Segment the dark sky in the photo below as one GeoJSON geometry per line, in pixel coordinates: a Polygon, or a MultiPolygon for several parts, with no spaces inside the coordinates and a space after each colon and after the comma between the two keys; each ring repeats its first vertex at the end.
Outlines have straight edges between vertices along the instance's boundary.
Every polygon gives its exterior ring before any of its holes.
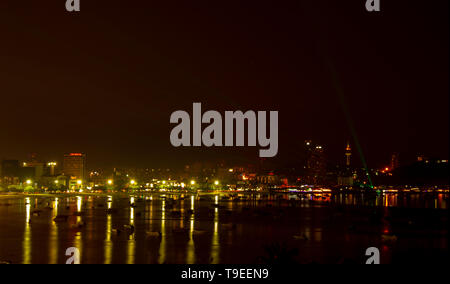
{"type": "Polygon", "coordinates": [[[30,1],[2,0],[0,4],[0,158],[25,159],[29,153],[38,153],[42,159],[61,159],[64,152],[87,152],[89,167],[166,167],[206,160],[215,161],[257,161],[259,147],[247,149],[205,148],[172,148],[168,137],[173,126],[169,122],[170,113],[180,109],[192,112],[192,102],[201,102],[204,110],[278,110],[280,114],[280,139],[279,154],[275,161],[281,164],[297,160],[304,139],[310,138],[323,145],[330,162],[340,162],[347,139],[354,143],[345,114],[349,117],[369,166],[376,167],[386,164],[392,152],[400,152],[404,162],[418,154],[448,158],[449,57],[448,0],[424,1],[382,1],[382,13],[367,13],[364,0],[338,1],[311,0],[285,1],[157,1],[81,0],[82,13],[72,14],[65,12],[65,0],[30,1]]]}

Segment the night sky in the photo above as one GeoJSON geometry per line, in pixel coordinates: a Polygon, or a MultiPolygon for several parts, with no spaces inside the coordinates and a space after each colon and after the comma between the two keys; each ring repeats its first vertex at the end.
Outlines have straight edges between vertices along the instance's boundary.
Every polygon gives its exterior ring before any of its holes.
{"type": "MultiPolygon", "coordinates": [[[[209,110],[278,110],[280,118],[279,156],[273,161],[281,165],[298,161],[304,140],[309,138],[324,146],[330,163],[338,163],[344,160],[343,153],[348,139],[354,144],[352,126],[370,168],[388,164],[392,152],[400,152],[402,161],[409,162],[419,153],[433,157],[448,158],[449,58],[448,0],[420,1],[382,1],[382,13],[367,13],[364,0],[338,1],[309,0],[287,1],[157,1],[81,0],[81,13],[72,14],[65,11],[65,0],[26,1],[2,0],[0,4],[0,158],[26,159],[30,153],[37,153],[41,159],[60,159],[65,152],[86,152],[89,167],[172,167],[200,161],[258,162],[258,148],[175,148],[170,145],[169,134],[174,125],[169,124],[170,113],[177,110],[192,112],[192,102],[201,102],[204,111],[209,110]]],[[[355,162],[361,164],[355,152],[355,162]]]]}

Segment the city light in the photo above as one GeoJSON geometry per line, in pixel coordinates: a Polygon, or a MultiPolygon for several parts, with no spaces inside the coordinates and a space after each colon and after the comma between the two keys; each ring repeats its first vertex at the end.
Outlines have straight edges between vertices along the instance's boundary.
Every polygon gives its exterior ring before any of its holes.
{"type": "Polygon", "coordinates": [[[216,180],[214,183],[216,186],[219,185],[219,181],[216,180]]]}
{"type": "Polygon", "coordinates": [[[32,181],[30,180],[26,180],[26,184],[29,185],[33,184],[32,183],[32,181]]]}
{"type": "Polygon", "coordinates": [[[191,185],[195,185],[196,182],[193,180],[191,181],[191,185]]]}
{"type": "Polygon", "coordinates": [[[131,180],[130,183],[132,185],[136,184],[136,181],[135,180],[131,180]]]}
{"type": "Polygon", "coordinates": [[[70,153],[69,156],[75,157],[79,157],[84,155],[81,153],[70,153]]]}
{"type": "Polygon", "coordinates": [[[112,185],[113,183],[113,179],[112,181],[111,179],[107,181],[108,185],[112,185]]]}
{"type": "Polygon", "coordinates": [[[57,180],[55,180],[55,184],[58,184],[60,182],[57,180]]]}
{"type": "Polygon", "coordinates": [[[78,185],[82,185],[82,180],[78,180],[77,183],[78,185]]]}

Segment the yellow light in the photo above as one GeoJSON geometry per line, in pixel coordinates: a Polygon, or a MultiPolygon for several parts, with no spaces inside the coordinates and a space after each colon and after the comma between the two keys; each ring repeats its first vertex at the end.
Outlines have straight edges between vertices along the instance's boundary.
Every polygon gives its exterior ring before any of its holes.
{"type": "Polygon", "coordinates": [[[136,182],[135,180],[131,180],[130,182],[133,186],[136,182]]]}
{"type": "Polygon", "coordinates": [[[113,183],[113,179],[112,181],[111,179],[107,181],[109,185],[112,185],[113,183]]]}
{"type": "Polygon", "coordinates": [[[55,180],[55,184],[58,184],[60,182],[57,180],[55,180]]]}
{"type": "Polygon", "coordinates": [[[183,183],[181,183],[181,187],[184,188],[185,186],[185,184],[183,183]]]}
{"type": "Polygon", "coordinates": [[[216,180],[214,184],[217,186],[218,184],[219,186],[219,181],[216,180]]]}
{"type": "Polygon", "coordinates": [[[233,169],[229,169],[229,172],[233,172],[233,169]]]}
{"type": "Polygon", "coordinates": [[[82,183],[82,180],[78,180],[77,183],[79,185],[83,184],[82,183]]]}
{"type": "Polygon", "coordinates": [[[27,180],[26,183],[27,184],[29,185],[33,183],[32,182],[31,180],[27,180]]]}
{"type": "Polygon", "coordinates": [[[193,179],[191,182],[191,185],[195,185],[195,181],[193,179]]]}
{"type": "Polygon", "coordinates": [[[166,181],[161,182],[164,184],[166,184],[166,181]]]}

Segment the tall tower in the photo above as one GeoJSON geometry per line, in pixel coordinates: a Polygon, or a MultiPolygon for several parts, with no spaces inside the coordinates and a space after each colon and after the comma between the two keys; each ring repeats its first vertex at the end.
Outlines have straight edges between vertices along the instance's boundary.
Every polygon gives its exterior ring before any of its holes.
{"type": "Polygon", "coordinates": [[[351,157],[352,153],[351,150],[350,143],[348,142],[345,153],[346,159],[346,166],[349,167],[350,167],[351,161],[351,157]]]}

